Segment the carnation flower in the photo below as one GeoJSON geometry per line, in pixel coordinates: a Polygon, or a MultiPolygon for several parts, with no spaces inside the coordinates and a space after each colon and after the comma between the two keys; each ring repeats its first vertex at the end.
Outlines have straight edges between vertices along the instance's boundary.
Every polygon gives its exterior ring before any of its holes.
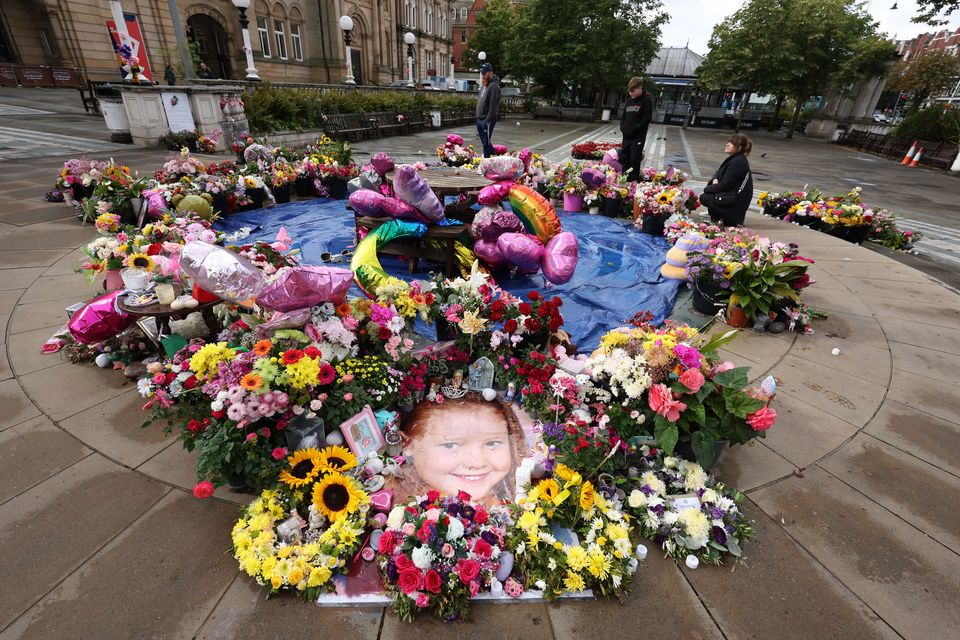
{"type": "Polygon", "coordinates": [[[434,557],[433,551],[427,547],[420,546],[414,549],[411,553],[411,559],[416,567],[425,570],[431,567],[434,557]]]}

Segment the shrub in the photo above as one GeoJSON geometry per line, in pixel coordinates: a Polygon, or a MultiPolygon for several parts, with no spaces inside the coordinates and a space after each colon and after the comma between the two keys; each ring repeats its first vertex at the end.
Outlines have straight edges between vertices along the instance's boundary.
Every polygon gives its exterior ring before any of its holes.
{"type": "Polygon", "coordinates": [[[949,105],[934,105],[908,115],[892,132],[896,137],[960,144],[960,110],[953,108],[949,105]]]}

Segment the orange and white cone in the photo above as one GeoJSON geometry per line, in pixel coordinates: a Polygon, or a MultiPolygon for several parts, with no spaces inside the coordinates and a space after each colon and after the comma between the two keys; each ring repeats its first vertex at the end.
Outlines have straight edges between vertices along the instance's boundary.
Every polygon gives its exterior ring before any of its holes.
{"type": "Polygon", "coordinates": [[[909,165],[911,167],[917,167],[922,156],[924,149],[922,146],[917,151],[915,155],[909,165]]]}
{"type": "Polygon", "coordinates": [[[900,163],[900,164],[905,166],[909,165],[917,150],[917,141],[915,140],[912,144],[910,148],[900,163]]]}

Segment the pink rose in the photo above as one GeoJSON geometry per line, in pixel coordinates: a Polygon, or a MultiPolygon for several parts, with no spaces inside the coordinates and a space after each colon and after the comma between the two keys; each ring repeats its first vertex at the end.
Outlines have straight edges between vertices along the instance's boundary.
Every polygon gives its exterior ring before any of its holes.
{"type": "Polygon", "coordinates": [[[272,452],[272,456],[274,460],[280,460],[287,456],[288,451],[286,447],[276,447],[272,452]]]}
{"type": "Polygon", "coordinates": [[[476,560],[470,559],[466,559],[459,563],[458,573],[460,579],[463,584],[467,585],[479,576],[480,566],[476,560]]]}
{"type": "Polygon", "coordinates": [[[351,382],[355,379],[353,374],[347,374],[342,377],[342,382],[347,383],[351,382]]]}
{"type": "Polygon", "coordinates": [[[349,392],[345,394],[344,395],[344,400],[348,402],[352,401],[353,397],[353,394],[349,392]]]}
{"type": "Polygon", "coordinates": [[[674,399],[671,390],[665,385],[661,383],[652,386],[648,393],[648,404],[650,408],[671,422],[675,422],[679,419],[681,412],[687,408],[685,404],[674,399]]]}
{"type": "Polygon", "coordinates": [[[245,439],[247,443],[255,443],[257,439],[257,434],[255,433],[248,433],[245,439]]]}
{"type": "Polygon", "coordinates": [[[772,427],[775,422],[777,416],[776,411],[768,407],[764,407],[759,410],[746,416],[746,421],[754,431],[765,431],[772,427]]]}
{"type": "Polygon", "coordinates": [[[193,489],[193,495],[198,499],[205,499],[210,497],[214,492],[215,488],[212,482],[206,480],[197,483],[193,489]]]}
{"type": "Polygon", "coordinates": [[[679,376],[679,381],[690,390],[691,393],[697,393],[706,381],[702,373],[697,369],[688,369],[679,376]]]}
{"type": "Polygon", "coordinates": [[[455,551],[451,544],[445,543],[441,549],[441,555],[445,558],[449,558],[454,557],[455,551]]]}
{"type": "Polygon", "coordinates": [[[428,607],[430,603],[429,596],[425,593],[419,592],[415,599],[415,603],[418,608],[424,608],[428,607]]]}
{"type": "Polygon", "coordinates": [[[408,522],[403,525],[402,531],[405,536],[410,536],[415,534],[416,528],[414,524],[408,522]]]}
{"type": "Polygon", "coordinates": [[[392,554],[396,546],[397,540],[395,539],[392,531],[385,531],[380,537],[378,545],[378,552],[384,555],[388,555],[392,554]]]}
{"type": "Polygon", "coordinates": [[[471,597],[475,597],[479,592],[479,581],[473,579],[469,585],[470,593],[471,597]]]}

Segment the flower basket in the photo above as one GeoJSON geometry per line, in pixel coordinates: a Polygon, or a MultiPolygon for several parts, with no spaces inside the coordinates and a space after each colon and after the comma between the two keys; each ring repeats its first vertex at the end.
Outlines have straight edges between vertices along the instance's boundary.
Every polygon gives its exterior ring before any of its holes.
{"type": "Polygon", "coordinates": [[[273,188],[273,194],[277,204],[287,203],[290,202],[291,192],[291,186],[289,182],[281,186],[273,188]]]}
{"type": "Polygon", "coordinates": [[[306,176],[298,176],[295,181],[294,188],[296,196],[300,198],[314,197],[313,186],[313,178],[306,176]]]}
{"type": "Polygon", "coordinates": [[[647,234],[655,236],[663,236],[666,218],[662,216],[643,216],[641,222],[641,232],[647,234]]]}
{"type": "Polygon", "coordinates": [[[338,199],[344,199],[347,195],[347,181],[340,178],[329,178],[323,181],[329,192],[331,198],[338,199]]]}
{"type": "Polygon", "coordinates": [[[604,216],[614,218],[619,217],[622,206],[622,200],[618,198],[610,198],[602,195],[601,200],[602,204],[601,211],[604,216]]]}
{"type": "Polygon", "coordinates": [[[693,286],[692,305],[694,309],[707,315],[715,315],[720,307],[725,305],[727,301],[719,299],[724,290],[713,282],[700,280],[702,281],[694,281],[693,286]]]}
{"type": "Polygon", "coordinates": [[[819,217],[813,216],[798,215],[793,218],[793,221],[802,226],[808,227],[812,229],[819,229],[821,225],[821,221],[819,217]]]}
{"type": "Polygon", "coordinates": [[[584,200],[582,195],[569,193],[565,192],[563,195],[563,210],[568,213],[574,213],[581,212],[583,209],[584,200]]]}

